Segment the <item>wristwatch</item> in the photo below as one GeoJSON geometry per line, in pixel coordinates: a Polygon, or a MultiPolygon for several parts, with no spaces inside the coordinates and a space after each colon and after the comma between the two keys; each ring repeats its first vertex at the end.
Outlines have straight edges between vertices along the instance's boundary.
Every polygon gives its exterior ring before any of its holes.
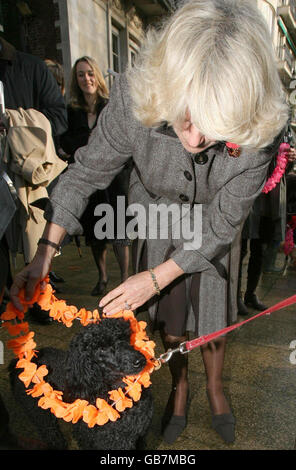
{"type": "Polygon", "coordinates": [[[40,238],[37,244],[39,246],[41,244],[52,246],[56,250],[57,254],[60,254],[61,252],[61,246],[49,240],[44,238],[40,238]]]}

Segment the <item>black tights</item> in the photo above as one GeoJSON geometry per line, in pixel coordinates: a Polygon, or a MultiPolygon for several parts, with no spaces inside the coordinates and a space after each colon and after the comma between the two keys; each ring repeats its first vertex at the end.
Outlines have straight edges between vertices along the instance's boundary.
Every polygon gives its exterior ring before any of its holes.
{"type": "MultiPolygon", "coordinates": [[[[107,254],[107,244],[103,243],[101,244],[91,244],[91,248],[92,252],[99,274],[99,281],[107,281],[108,277],[107,272],[106,260],[107,254]]],[[[125,245],[113,244],[113,250],[120,268],[121,278],[121,282],[123,282],[127,279],[128,275],[129,263],[129,247],[125,245]]]]}
{"type": "MultiPolygon", "coordinates": [[[[207,343],[201,347],[201,352],[207,380],[207,392],[213,415],[229,413],[230,409],[223,391],[223,370],[226,342],[226,337],[222,337],[214,341],[207,343]]],[[[168,363],[172,377],[172,388],[175,389],[174,406],[173,414],[183,416],[186,410],[187,396],[189,387],[188,380],[188,354],[183,355],[179,353],[174,353],[168,363]]],[[[186,341],[186,337],[176,337],[169,335],[165,335],[162,331],[161,335],[165,350],[177,348],[180,342],[186,341]]]]}

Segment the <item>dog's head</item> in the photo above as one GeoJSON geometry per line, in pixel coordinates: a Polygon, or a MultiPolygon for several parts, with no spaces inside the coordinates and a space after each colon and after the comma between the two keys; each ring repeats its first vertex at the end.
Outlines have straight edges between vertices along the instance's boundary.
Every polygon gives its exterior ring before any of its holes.
{"type": "Polygon", "coordinates": [[[123,377],[140,373],[146,365],[146,359],[144,355],[133,348],[130,343],[130,339],[131,331],[129,322],[120,318],[114,319],[110,318],[106,318],[97,324],[93,324],[83,328],[72,340],[69,348],[66,369],[66,381],[67,385],[64,394],[67,401],[71,401],[77,398],[86,399],[91,402],[95,400],[98,396],[103,397],[108,391],[125,385],[122,381],[123,377]]]}

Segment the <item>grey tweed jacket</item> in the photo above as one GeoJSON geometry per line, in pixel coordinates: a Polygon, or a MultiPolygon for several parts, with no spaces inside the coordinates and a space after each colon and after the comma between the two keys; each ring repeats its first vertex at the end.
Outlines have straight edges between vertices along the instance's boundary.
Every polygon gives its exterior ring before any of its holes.
{"type": "MultiPolygon", "coordinates": [[[[115,82],[112,88],[109,103],[102,112],[87,145],[76,152],[75,161],[61,177],[51,196],[51,202],[44,215],[47,219],[65,228],[69,234],[79,234],[83,231],[78,220],[85,208],[89,197],[96,189],[105,189],[131,157],[134,163],[129,185],[129,204],[137,203],[148,209],[150,204],[175,204],[178,209],[189,208],[193,225],[195,203],[202,204],[202,243],[198,249],[184,249],[184,243],[189,241],[182,236],[174,238],[174,223],[169,224],[168,236],[164,239],[147,239],[148,267],[154,267],[165,260],[168,250],[173,248],[170,257],[187,273],[202,272],[199,299],[199,325],[195,325],[190,304],[187,327],[203,335],[224,327],[235,320],[236,310],[236,281],[238,268],[239,250],[238,238],[243,224],[255,199],[261,193],[273,152],[243,150],[239,158],[230,157],[224,144],[218,143],[200,155],[195,156],[187,153],[176,136],[163,128],[153,129],[142,126],[133,115],[127,77],[123,74],[115,82]]],[[[150,306],[151,319],[155,317],[157,298],[150,306]]],[[[139,240],[139,252],[145,240],[139,240]]]]}

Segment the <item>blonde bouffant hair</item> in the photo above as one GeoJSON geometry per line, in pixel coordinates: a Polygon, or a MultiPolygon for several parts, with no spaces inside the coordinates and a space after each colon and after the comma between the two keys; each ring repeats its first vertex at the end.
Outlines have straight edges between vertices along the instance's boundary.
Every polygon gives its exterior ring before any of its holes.
{"type": "Polygon", "coordinates": [[[83,94],[78,84],[77,76],[76,71],[77,64],[80,62],[86,62],[90,66],[94,73],[94,75],[98,84],[97,91],[97,96],[96,101],[98,104],[101,99],[108,99],[109,93],[104,77],[96,61],[92,58],[88,56],[84,56],[77,59],[72,68],[71,76],[70,89],[70,103],[73,108],[79,108],[88,111],[88,107],[83,94]]]}
{"type": "Polygon", "coordinates": [[[286,124],[289,112],[281,82],[279,77],[271,38],[265,21],[256,6],[255,0],[188,0],[162,25],[161,29],[148,31],[145,42],[133,68],[128,72],[135,116],[145,126],[156,127],[165,121],[170,125],[183,122],[189,110],[191,121],[204,135],[213,140],[234,142],[244,147],[263,148],[270,144],[286,124]]]}

